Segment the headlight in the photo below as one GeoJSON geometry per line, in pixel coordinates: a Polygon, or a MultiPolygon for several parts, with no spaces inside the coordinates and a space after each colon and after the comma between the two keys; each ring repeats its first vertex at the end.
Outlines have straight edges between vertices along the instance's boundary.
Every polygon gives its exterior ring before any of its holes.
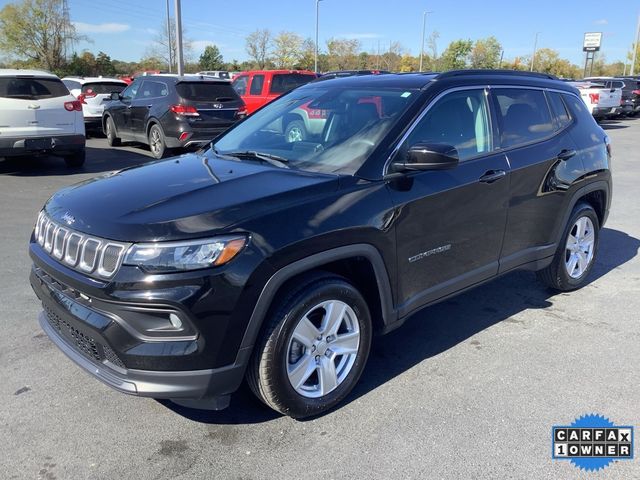
{"type": "Polygon", "coordinates": [[[124,264],[138,266],[149,272],[160,272],[183,271],[200,269],[223,265],[235,257],[247,243],[247,238],[243,236],[225,236],[192,241],[176,242],[165,242],[138,244],[131,246],[124,259],[124,264]]]}

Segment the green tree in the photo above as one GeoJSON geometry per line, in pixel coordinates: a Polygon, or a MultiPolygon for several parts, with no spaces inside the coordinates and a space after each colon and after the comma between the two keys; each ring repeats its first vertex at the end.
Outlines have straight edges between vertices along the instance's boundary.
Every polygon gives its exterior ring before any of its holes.
{"type": "Polygon", "coordinates": [[[340,70],[353,69],[357,68],[358,60],[358,54],[360,50],[360,42],[356,39],[338,39],[332,38],[327,41],[327,56],[328,68],[331,70],[340,70]]]}
{"type": "Polygon", "coordinates": [[[303,54],[302,50],[303,40],[297,33],[284,31],[278,34],[273,40],[273,50],[272,54],[274,63],[279,68],[292,68],[298,64],[301,59],[303,54]]]}
{"type": "Polygon", "coordinates": [[[95,56],[90,52],[85,50],[79,56],[75,51],[73,54],[69,62],[66,66],[65,70],[69,75],[78,76],[94,76],[98,74],[97,64],[95,56]]]}
{"type": "MultiPolygon", "coordinates": [[[[581,76],[580,68],[565,59],[562,59],[557,51],[549,48],[543,48],[536,51],[534,62],[534,71],[552,74],[564,78],[576,78],[581,76]]],[[[527,65],[531,65],[530,59],[527,65]]]]}
{"type": "Polygon", "coordinates": [[[63,68],[66,62],[65,55],[65,49],[68,44],[84,38],[77,34],[73,25],[64,14],[61,0],[22,0],[17,2],[5,5],[0,12],[0,49],[12,56],[30,60],[37,66],[52,71],[58,71],[63,68]]]}
{"type": "Polygon", "coordinates": [[[115,74],[116,72],[115,68],[109,55],[101,51],[100,51],[96,57],[95,62],[96,70],[99,75],[110,76],[115,74]]]}
{"type": "Polygon", "coordinates": [[[272,46],[272,36],[270,30],[266,29],[258,29],[246,37],[245,42],[245,46],[247,53],[258,69],[264,69],[268,64],[270,60],[269,56],[272,46]]]}
{"type": "Polygon", "coordinates": [[[455,40],[450,43],[443,53],[439,60],[439,68],[443,70],[448,70],[463,69],[467,67],[467,61],[473,47],[473,42],[470,40],[455,40]]]}
{"type": "Polygon", "coordinates": [[[470,53],[470,64],[471,68],[482,69],[493,69],[498,68],[502,49],[500,42],[495,37],[491,36],[484,39],[480,39],[476,41],[470,53]]]}
{"type": "Polygon", "coordinates": [[[224,68],[224,64],[223,57],[216,45],[207,45],[204,51],[201,55],[199,59],[199,68],[202,70],[221,70],[224,68]]]}

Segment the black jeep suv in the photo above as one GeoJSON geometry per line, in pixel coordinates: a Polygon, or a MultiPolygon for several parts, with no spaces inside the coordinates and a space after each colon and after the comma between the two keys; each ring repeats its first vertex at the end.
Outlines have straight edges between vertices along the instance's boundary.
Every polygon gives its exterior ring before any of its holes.
{"type": "Polygon", "coordinates": [[[171,149],[205,145],[240,119],[244,118],[246,111],[245,104],[227,80],[217,80],[204,76],[189,75],[183,76],[171,75],[140,76],[122,92],[112,92],[110,101],[106,103],[102,119],[102,127],[110,146],[119,146],[122,140],[139,142],[148,145],[153,156],[159,159],[167,156],[171,149]]]}
{"type": "Polygon", "coordinates": [[[417,310],[516,269],[536,270],[544,284],[563,292],[584,286],[595,260],[600,230],[607,217],[611,199],[610,144],[603,130],[596,124],[574,88],[549,76],[501,71],[457,71],[440,74],[396,74],[361,76],[311,83],[286,94],[226,132],[205,150],[113,173],[56,192],[41,211],[29,246],[33,264],[31,283],[44,307],[39,323],[55,344],[80,366],[110,386],[125,393],[167,399],[194,407],[223,408],[245,378],[256,395],[275,410],[297,418],[318,414],[339,403],[356,384],[366,364],[373,334],[390,332],[417,310]],[[300,142],[286,141],[282,119],[303,106],[324,126],[300,142]]]}

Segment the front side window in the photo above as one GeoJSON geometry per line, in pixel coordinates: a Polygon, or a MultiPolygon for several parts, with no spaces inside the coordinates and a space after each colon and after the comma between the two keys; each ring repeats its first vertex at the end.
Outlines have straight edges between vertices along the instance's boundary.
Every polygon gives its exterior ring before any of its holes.
{"type": "Polygon", "coordinates": [[[297,90],[281,97],[255,113],[223,135],[213,146],[211,152],[248,161],[257,161],[255,153],[280,158],[280,166],[318,172],[353,174],[359,169],[402,115],[419,95],[419,91],[390,88],[327,87],[325,83],[297,90]],[[295,125],[302,133],[293,141],[286,134],[291,128],[291,118],[299,119],[295,125]],[[251,152],[254,158],[247,159],[251,152]]]}
{"type": "Polygon", "coordinates": [[[434,104],[416,126],[409,136],[405,146],[408,148],[418,143],[451,145],[457,149],[460,161],[466,160],[491,151],[492,147],[492,139],[486,95],[483,89],[474,89],[455,92],[447,94],[434,104]]]}
{"type": "Polygon", "coordinates": [[[247,75],[237,76],[236,78],[232,84],[233,87],[238,94],[239,95],[246,95],[247,91],[248,83],[248,77],[247,75]]]}
{"type": "Polygon", "coordinates": [[[493,91],[497,104],[497,114],[501,130],[501,144],[504,149],[544,139],[554,132],[551,115],[543,91],[528,89],[506,89],[498,88],[493,91]]]}
{"type": "Polygon", "coordinates": [[[121,92],[121,96],[123,100],[127,100],[130,101],[135,97],[142,82],[141,80],[136,80],[121,92]]]}
{"type": "Polygon", "coordinates": [[[264,82],[264,75],[254,75],[251,82],[250,93],[250,95],[261,95],[262,93],[263,86],[264,82]]]}

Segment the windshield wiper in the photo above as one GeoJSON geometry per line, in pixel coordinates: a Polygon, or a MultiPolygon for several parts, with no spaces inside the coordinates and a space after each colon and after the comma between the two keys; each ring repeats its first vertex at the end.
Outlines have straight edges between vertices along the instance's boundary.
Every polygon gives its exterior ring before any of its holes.
{"type": "Polygon", "coordinates": [[[221,154],[239,158],[256,159],[267,162],[269,164],[286,168],[290,168],[286,164],[290,161],[286,158],[271,154],[267,153],[260,152],[248,150],[246,151],[232,152],[221,154]]]}

